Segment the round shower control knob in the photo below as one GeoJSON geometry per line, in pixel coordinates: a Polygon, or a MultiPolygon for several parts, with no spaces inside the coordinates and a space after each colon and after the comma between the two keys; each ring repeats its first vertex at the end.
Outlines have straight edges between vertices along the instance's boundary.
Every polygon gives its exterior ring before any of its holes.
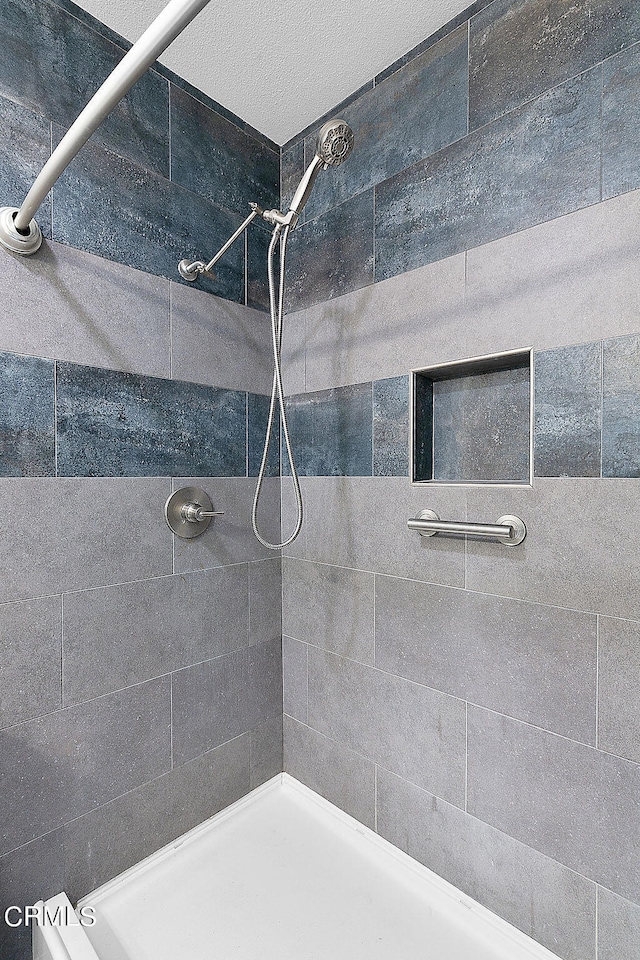
{"type": "Polygon", "coordinates": [[[168,498],[165,505],[165,517],[169,527],[175,535],[185,539],[192,539],[199,536],[206,531],[212,521],[215,517],[224,515],[224,511],[214,511],[211,500],[205,492],[199,488],[188,486],[177,491],[168,498]]]}

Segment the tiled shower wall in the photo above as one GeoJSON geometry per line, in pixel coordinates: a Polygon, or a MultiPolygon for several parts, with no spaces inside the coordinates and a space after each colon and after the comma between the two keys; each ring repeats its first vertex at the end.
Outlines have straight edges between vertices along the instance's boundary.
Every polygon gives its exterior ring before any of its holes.
{"type": "MultiPolygon", "coordinates": [[[[549,4],[540,0],[493,0],[368,85],[340,110],[356,132],[356,151],[342,167],[319,178],[291,254],[287,381],[305,498],[306,526],[283,560],[285,769],[568,960],[637,960],[640,953],[640,715],[636,690],[640,673],[640,580],[637,563],[640,375],[640,231],[640,141],[637,134],[640,86],[640,7],[625,0],[549,4]],[[532,486],[410,484],[408,477],[408,371],[508,350],[534,351],[534,473],[532,486]],[[441,538],[424,539],[407,531],[406,520],[427,507],[443,518],[494,523],[504,513],[523,517],[529,532],[521,547],[441,538]],[[375,452],[396,451],[384,467],[375,452]]],[[[314,144],[312,131],[283,150],[282,192],[289,195],[314,144]]],[[[292,512],[290,481],[283,477],[283,518],[292,512]]],[[[462,437],[472,422],[455,424],[462,437]]]]}
{"type": "MultiPolygon", "coordinates": [[[[230,253],[215,277],[193,287],[179,280],[175,265],[182,256],[210,257],[245,216],[249,200],[278,204],[279,149],[172,75],[151,70],[140,82],[68,170],[37,217],[49,240],[31,260],[0,253],[0,488],[3,504],[0,592],[0,911],[66,890],[76,899],[281,770],[280,559],[260,547],[250,531],[250,510],[270,388],[268,320],[264,308],[264,231],[259,227],[230,253]],[[173,541],[162,511],[169,493],[192,478],[225,514],[197,541],[173,541]]],[[[0,204],[18,204],[54,143],[123,54],[122,41],[72,5],[41,0],[0,0],[0,116],[0,204]]],[[[4,960],[30,957],[30,931],[0,925],[0,954],[4,960]]],[[[263,528],[274,536],[279,525],[278,463],[273,462],[263,505],[263,528]]]]}

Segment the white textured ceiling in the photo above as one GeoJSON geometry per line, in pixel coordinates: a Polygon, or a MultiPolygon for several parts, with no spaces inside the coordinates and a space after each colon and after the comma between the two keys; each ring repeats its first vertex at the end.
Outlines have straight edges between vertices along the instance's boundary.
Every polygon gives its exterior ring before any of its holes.
{"type": "MultiPolygon", "coordinates": [[[[342,0],[213,0],[161,57],[161,62],[277,143],[284,143],[431,34],[468,6],[469,0],[342,0]]],[[[82,7],[130,41],[135,41],[163,8],[166,0],[76,0],[82,7]]]]}

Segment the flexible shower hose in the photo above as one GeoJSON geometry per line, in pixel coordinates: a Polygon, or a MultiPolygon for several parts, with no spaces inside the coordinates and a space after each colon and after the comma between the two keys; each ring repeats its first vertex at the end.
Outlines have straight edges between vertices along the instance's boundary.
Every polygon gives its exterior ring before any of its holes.
{"type": "Polygon", "coordinates": [[[269,246],[267,259],[274,372],[269,413],[264,448],[253,501],[251,518],[253,531],[259,542],[268,549],[281,549],[292,543],[299,534],[303,520],[303,505],[300,484],[291,447],[284,400],[281,366],[281,357],[286,251],[290,226],[281,227],[278,223],[274,229],[269,246]],[[297,521],[293,533],[286,539],[279,543],[271,543],[261,535],[258,529],[257,514],[259,501],[265,475],[275,419],[276,402],[279,402],[282,431],[289,460],[297,505],[297,521]],[[280,268],[278,292],[276,296],[273,262],[274,252],[279,239],[280,243],[280,268]]]}

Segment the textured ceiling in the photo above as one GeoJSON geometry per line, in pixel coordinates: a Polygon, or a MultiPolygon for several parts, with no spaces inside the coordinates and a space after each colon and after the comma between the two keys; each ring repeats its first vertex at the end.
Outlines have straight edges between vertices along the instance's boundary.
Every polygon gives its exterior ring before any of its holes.
{"type": "MultiPolygon", "coordinates": [[[[389,0],[385,3],[366,0],[213,0],[160,58],[165,65],[281,145],[466,8],[470,0],[389,0]]],[[[163,8],[166,0],[77,0],[82,7],[130,41],[135,41],[163,8]]]]}

